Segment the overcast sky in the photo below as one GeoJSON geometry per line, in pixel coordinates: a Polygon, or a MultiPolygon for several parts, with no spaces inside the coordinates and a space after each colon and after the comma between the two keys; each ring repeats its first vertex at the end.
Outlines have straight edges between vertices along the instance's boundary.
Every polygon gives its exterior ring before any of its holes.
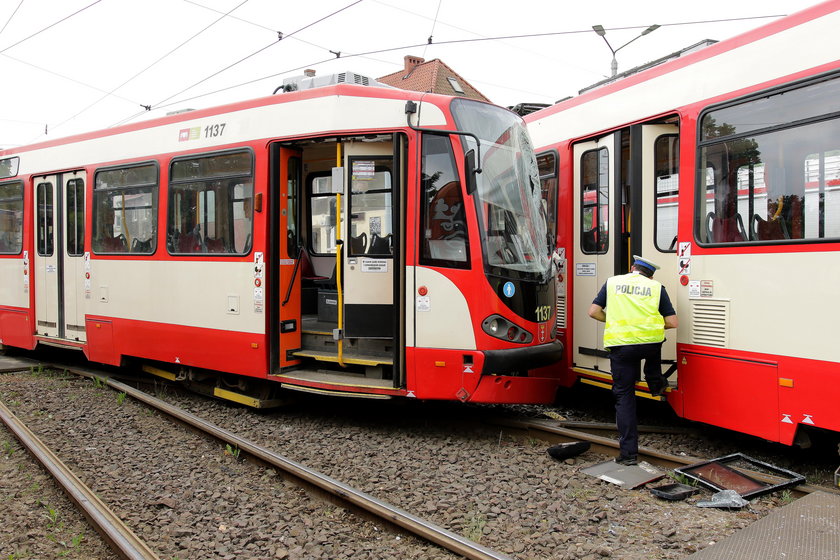
{"type": "Polygon", "coordinates": [[[602,25],[613,48],[618,49],[653,23],[663,26],[617,51],[618,72],[660,57],[706,39],[722,40],[774,21],[776,16],[794,13],[818,3],[814,0],[706,0],[702,2],[603,0],[580,2],[553,0],[411,0],[311,0],[307,1],[267,0],[0,0],[0,75],[5,77],[0,96],[0,147],[9,147],[159,116],[178,109],[198,108],[271,94],[284,78],[300,75],[305,68],[316,69],[318,76],[348,70],[375,78],[402,69],[405,54],[441,59],[492,101],[506,106],[524,102],[552,103],[608,76],[612,55],[604,40],[592,31],[592,25],[602,25]],[[516,38],[512,36],[550,34],[540,37],[516,38]]]}

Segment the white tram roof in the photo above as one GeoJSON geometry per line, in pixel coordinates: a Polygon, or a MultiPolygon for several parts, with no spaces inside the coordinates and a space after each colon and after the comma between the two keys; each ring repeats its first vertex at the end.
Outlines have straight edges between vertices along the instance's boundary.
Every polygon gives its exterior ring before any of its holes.
{"type": "Polygon", "coordinates": [[[0,151],[0,157],[20,156],[19,174],[24,175],[141,158],[168,153],[172,154],[263,139],[352,134],[372,130],[406,127],[405,101],[409,100],[424,101],[412,122],[424,127],[445,127],[447,122],[442,106],[447,106],[452,97],[388,88],[341,84],[280,94],[221,106],[176,114],[151,120],[0,151]],[[225,127],[218,135],[206,134],[204,130],[217,125],[225,127]]]}

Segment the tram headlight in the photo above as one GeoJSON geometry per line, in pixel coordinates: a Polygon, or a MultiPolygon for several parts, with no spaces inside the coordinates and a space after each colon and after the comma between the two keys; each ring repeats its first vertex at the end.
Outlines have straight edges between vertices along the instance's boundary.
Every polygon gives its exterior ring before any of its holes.
{"type": "Polygon", "coordinates": [[[502,340],[525,344],[529,343],[534,339],[531,333],[499,315],[493,315],[486,318],[482,323],[482,330],[489,335],[502,340]]]}

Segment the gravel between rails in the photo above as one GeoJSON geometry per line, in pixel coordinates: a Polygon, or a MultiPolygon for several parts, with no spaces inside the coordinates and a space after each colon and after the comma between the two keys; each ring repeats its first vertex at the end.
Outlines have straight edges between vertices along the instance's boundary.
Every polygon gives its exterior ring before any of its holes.
{"type": "MultiPolygon", "coordinates": [[[[545,454],[545,442],[510,437],[480,420],[488,414],[504,411],[540,415],[548,409],[570,417],[567,407],[476,407],[457,404],[300,398],[295,404],[266,414],[166,388],[156,395],[321,472],[516,559],[680,559],[733,533],[786,502],[778,494],[759,498],[742,512],[697,508],[695,502],[710,495],[703,493],[684,502],[664,502],[644,490],[625,490],[582,473],[581,469],[609,458],[589,453],[561,463],[545,454]]],[[[453,558],[448,552],[405,536],[398,538],[338,507],[316,502],[269,471],[225,454],[223,446],[168,421],[128,398],[120,404],[116,393],[87,381],[64,381],[28,375],[0,376],[0,398],[14,401],[13,411],[32,427],[143,538],[166,559],[288,558],[296,559],[377,558],[453,558]]],[[[699,436],[645,434],[641,443],[672,451],[671,442],[692,454],[710,457],[723,455],[699,436]]],[[[31,530],[27,523],[10,519],[18,532],[31,530]]],[[[610,401],[610,393],[600,392],[598,398],[610,401]]]]}

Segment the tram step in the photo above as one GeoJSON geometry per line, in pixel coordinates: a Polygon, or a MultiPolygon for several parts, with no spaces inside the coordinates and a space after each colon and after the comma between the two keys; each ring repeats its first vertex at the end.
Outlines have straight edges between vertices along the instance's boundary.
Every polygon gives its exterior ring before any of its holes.
{"type": "MultiPolygon", "coordinates": [[[[391,358],[368,355],[354,354],[343,354],[342,361],[347,364],[367,366],[393,365],[393,361],[391,358]]],[[[316,360],[337,363],[338,359],[337,353],[312,350],[300,350],[292,353],[298,357],[302,357],[311,358],[316,360]]]]}

